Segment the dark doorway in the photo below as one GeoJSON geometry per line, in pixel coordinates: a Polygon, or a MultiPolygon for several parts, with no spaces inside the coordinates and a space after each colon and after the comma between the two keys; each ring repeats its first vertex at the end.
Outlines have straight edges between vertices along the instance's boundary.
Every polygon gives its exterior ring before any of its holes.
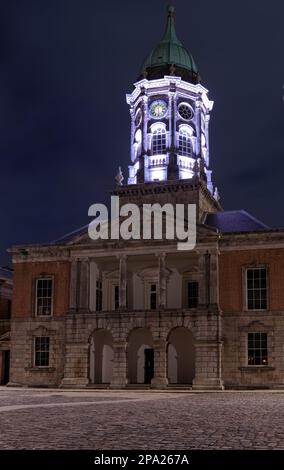
{"type": "Polygon", "coordinates": [[[154,349],[146,349],[144,350],[145,358],[145,376],[144,383],[146,384],[150,384],[152,379],[154,376],[154,349]]]}
{"type": "Polygon", "coordinates": [[[9,381],[10,363],[10,351],[8,350],[2,352],[2,374],[1,381],[3,385],[6,385],[9,381]]]}

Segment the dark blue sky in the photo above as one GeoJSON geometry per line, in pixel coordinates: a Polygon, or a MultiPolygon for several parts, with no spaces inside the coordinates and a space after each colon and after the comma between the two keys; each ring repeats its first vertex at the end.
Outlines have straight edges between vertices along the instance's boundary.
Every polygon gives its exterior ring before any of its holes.
{"type": "MultiPolygon", "coordinates": [[[[118,165],[123,166],[125,177],[129,160],[129,113],[124,94],[130,92],[144,58],[161,37],[164,31],[167,1],[161,0],[47,0],[0,0],[0,178],[1,212],[0,265],[10,262],[5,250],[14,244],[50,241],[88,222],[87,211],[92,202],[108,202],[118,165]]],[[[211,164],[214,180],[218,184],[224,209],[245,209],[272,226],[284,226],[284,212],[282,205],[284,198],[284,109],[283,98],[284,69],[283,56],[284,34],[284,0],[239,0],[235,2],[205,0],[201,1],[175,0],[177,35],[194,56],[206,87],[215,103],[211,121],[211,164]]]]}

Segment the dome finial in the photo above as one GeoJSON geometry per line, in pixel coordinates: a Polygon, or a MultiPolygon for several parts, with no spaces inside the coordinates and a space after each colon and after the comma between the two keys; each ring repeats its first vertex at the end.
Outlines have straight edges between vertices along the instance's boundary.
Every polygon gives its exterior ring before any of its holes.
{"type": "Polygon", "coordinates": [[[164,77],[169,74],[182,77],[182,79],[191,83],[199,83],[199,76],[197,67],[192,56],[183,45],[176,35],[175,26],[175,8],[173,4],[169,4],[167,7],[166,27],[163,36],[161,40],[144,61],[139,79],[145,78],[145,69],[147,72],[147,79],[150,80],[164,77]]]}

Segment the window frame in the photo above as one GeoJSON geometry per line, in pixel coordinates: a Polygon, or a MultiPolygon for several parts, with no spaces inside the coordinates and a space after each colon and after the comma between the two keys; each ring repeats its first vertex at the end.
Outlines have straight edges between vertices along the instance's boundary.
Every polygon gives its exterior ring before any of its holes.
{"type": "MultiPolygon", "coordinates": [[[[51,350],[51,338],[50,336],[46,336],[40,335],[42,336],[34,336],[33,347],[33,367],[35,368],[46,369],[50,368],[51,350]],[[48,364],[46,365],[38,365],[36,362],[37,358],[37,354],[36,345],[38,339],[42,339],[43,338],[48,339],[48,364]]],[[[45,352],[44,350],[40,349],[39,352],[45,352]]]]}
{"type": "MultiPolygon", "coordinates": [[[[246,367],[253,368],[257,368],[262,367],[264,368],[269,367],[269,355],[268,350],[269,352],[268,344],[269,336],[267,331],[248,331],[246,337],[246,354],[247,358],[246,363],[246,367]],[[266,335],[266,357],[267,361],[266,364],[261,364],[263,363],[257,364],[249,364],[249,356],[250,358],[249,352],[249,335],[255,335],[257,334],[262,335],[266,335]]],[[[250,348],[250,349],[254,351],[258,350],[262,351],[262,349],[258,348],[250,348]]],[[[260,357],[262,360],[263,355],[262,353],[260,357]]]]}
{"type": "Polygon", "coordinates": [[[150,282],[149,285],[148,289],[149,291],[148,296],[149,296],[148,300],[149,304],[149,310],[153,311],[157,310],[158,306],[158,284],[155,282],[150,282]],[[155,294],[156,300],[155,305],[156,303],[155,308],[152,308],[152,294],[155,294]],[[155,290],[152,291],[152,286],[154,286],[156,287],[155,290]]]}
{"type": "Polygon", "coordinates": [[[167,133],[166,129],[164,125],[160,125],[160,126],[156,125],[152,130],[151,134],[151,154],[152,156],[165,155],[167,154],[167,133]],[[156,151],[156,149],[154,149],[154,144],[155,146],[159,151],[156,151]],[[154,141],[158,138],[158,142],[154,141]]]}
{"type": "Polygon", "coordinates": [[[96,311],[100,312],[102,311],[103,303],[103,283],[101,279],[97,279],[96,282],[96,311]]]}
{"type": "Polygon", "coordinates": [[[118,311],[120,307],[120,288],[119,284],[114,284],[113,287],[113,310],[118,311]]]}
{"type": "Polygon", "coordinates": [[[269,304],[270,306],[269,297],[269,291],[270,293],[269,284],[269,279],[270,279],[268,266],[263,264],[258,264],[260,265],[248,265],[243,267],[243,281],[244,297],[243,295],[244,301],[243,300],[244,306],[244,311],[249,312],[265,312],[269,310],[269,304]],[[266,308],[249,308],[248,305],[248,283],[247,274],[249,269],[254,270],[266,269],[266,308]]]}
{"type": "Polygon", "coordinates": [[[54,312],[54,304],[55,288],[54,275],[39,275],[39,276],[35,278],[35,285],[34,304],[34,308],[35,316],[38,317],[45,318],[49,318],[53,316],[54,312]],[[38,313],[38,298],[39,300],[38,293],[38,282],[41,281],[51,281],[51,294],[50,313],[48,314],[42,314],[38,313]]]}
{"type": "Polygon", "coordinates": [[[198,308],[199,304],[199,292],[200,290],[199,281],[194,279],[187,279],[186,282],[186,308],[190,309],[194,309],[198,308]],[[197,286],[197,301],[196,306],[189,306],[189,284],[196,284],[197,286]]]}
{"type": "Polygon", "coordinates": [[[192,141],[190,133],[190,131],[184,127],[179,128],[178,139],[178,155],[189,158],[193,158],[193,148],[192,141]]]}

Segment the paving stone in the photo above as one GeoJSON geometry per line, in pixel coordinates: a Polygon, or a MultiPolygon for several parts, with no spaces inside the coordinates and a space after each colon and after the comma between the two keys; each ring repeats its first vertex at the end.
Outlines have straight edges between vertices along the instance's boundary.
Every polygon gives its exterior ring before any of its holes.
{"type": "Polygon", "coordinates": [[[0,449],[178,449],[284,449],[284,392],[234,392],[212,393],[170,393],[130,391],[121,392],[105,391],[76,392],[0,388],[0,449]]]}

